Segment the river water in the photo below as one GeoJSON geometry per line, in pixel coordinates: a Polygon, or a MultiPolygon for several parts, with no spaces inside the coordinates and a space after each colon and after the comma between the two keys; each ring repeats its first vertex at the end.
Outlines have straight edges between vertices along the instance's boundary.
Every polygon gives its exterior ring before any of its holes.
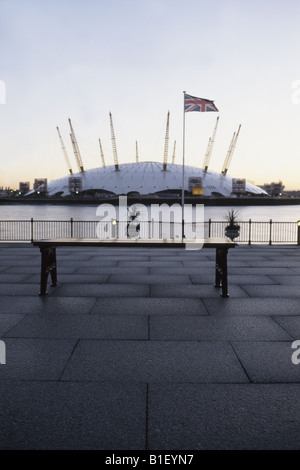
{"type": "MultiPolygon", "coordinates": [[[[94,205],[58,205],[46,204],[42,205],[38,204],[0,204],[0,220],[28,220],[32,218],[39,220],[67,220],[71,218],[78,220],[97,220],[96,211],[98,206],[94,205]]],[[[204,213],[206,222],[210,219],[214,221],[224,221],[226,213],[231,209],[238,210],[238,221],[247,221],[250,219],[253,221],[263,221],[267,222],[271,219],[275,222],[295,222],[300,220],[300,206],[296,205],[281,205],[279,206],[241,206],[237,207],[225,206],[205,206],[204,213]]]]}

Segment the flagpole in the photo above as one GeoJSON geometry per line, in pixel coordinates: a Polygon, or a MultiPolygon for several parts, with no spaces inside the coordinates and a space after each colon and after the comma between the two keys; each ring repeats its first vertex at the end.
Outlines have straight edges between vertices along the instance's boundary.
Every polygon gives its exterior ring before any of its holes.
{"type": "Polygon", "coordinates": [[[184,238],[184,192],[185,172],[185,97],[186,91],[183,91],[184,95],[183,114],[183,150],[182,169],[182,202],[181,200],[182,206],[182,242],[184,238]]]}

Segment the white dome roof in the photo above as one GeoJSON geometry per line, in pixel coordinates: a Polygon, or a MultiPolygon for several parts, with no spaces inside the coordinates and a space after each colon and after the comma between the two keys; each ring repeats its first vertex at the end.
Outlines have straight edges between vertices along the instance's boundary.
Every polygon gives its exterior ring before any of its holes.
{"type": "MultiPolygon", "coordinates": [[[[50,196],[60,192],[64,195],[69,195],[69,177],[80,177],[82,180],[82,191],[93,190],[108,191],[117,194],[126,194],[133,191],[142,194],[151,194],[167,190],[181,190],[182,186],[182,166],[177,164],[168,164],[165,172],[163,169],[163,164],[158,162],[141,162],[135,163],[119,164],[119,171],[116,170],[114,165],[92,169],[84,172],[66,176],[51,182],[48,185],[48,192],[50,196]]],[[[202,169],[195,167],[185,166],[185,189],[188,190],[189,177],[202,177],[203,193],[204,196],[210,196],[214,193],[218,193],[224,196],[230,196],[232,189],[232,177],[208,171],[205,173],[202,169]]],[[[267,194],[264,190],[254,185],[246,182],[246,191],[253,194],[259,194],[263,195],[267,194]]]]}

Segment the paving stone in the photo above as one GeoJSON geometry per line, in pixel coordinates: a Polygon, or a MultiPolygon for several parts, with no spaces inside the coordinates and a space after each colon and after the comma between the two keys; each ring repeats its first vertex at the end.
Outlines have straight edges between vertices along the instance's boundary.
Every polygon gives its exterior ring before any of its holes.
{"type": "Polygon", "coordinates": [[[3,255],[9,255],[7,254],[15,255],[16,253],[16,249],[19,256],[23,256],[23,255],[27,256],[37,254],[39,253],[37,249],[31,247],[29,243],[27,247],[21,247],[18,243],[18,246],[14,245],[13,247],[5,246],[3,246],[7,244],[2,244],[4,245],[0,245],[0,257],[3,255]]]}
{"type": "MultiPolygon", "coordinates": [[[[183,254],[177,255],[176,260],[185,261],[185,262],[194,261],[205,262],[203,261],[213,262],[215,259],[215,255],[210,256],[206,254],[206,256],[203,251],[196,251],[192,250],[190,251],[186,250],[183,254]]],[[[161,257],[155,257],[155,261],[161,259],[161,257]]],[[[152,261],[154,257],[151,256],[150,258],[152,261]]],[[[208,251],[205,252],[208,253],[208,251]]]]}
{"type": "Polygon", "coordinates": [[[1,314],[0,317],[0,337],[11,330],[16,324],[22,320],[23,316],[24,315],[15,315],[5,314],[1,314]]]}
{"type": "Polygon", "coordinates": [[[156,382],[244,382],[248,380],[229,344],[224,342],[148,341],[122,341],[80,340],[64,372],[62,380],[96,381],[143,382],[147,383],[156,382]]]}
{"type": "Polygon", "coordinates": [[[13,266],[11,267],[22,266],[40,266],[41,263],[40,256],[36,257],[25,257],[30,259],[23,259],[23,257],[9,256],[4,260],[4,259],[0,260],[0,264],[8,267],[13,266]]]}
{"type": "MultiPolygon", "coordinates": [[[[215,257],[214,260],[208,261],[182,261],[184,267],[198,267],[200,268],[203,267],[203,268],[208,267],[214,267],[215,265],[215,257]]],[[[241,260],[241,261],[230,260],[228,256],[228,267],[234,266],[237,267],[247,267],[250,265],[246,262],[241,260]]]]}
{"type": "Polygon", "coordinates": [[[116,274],[110,276],[108,280],[109,284],[143,284],[147,285],[150,284],[155,285],[157,284],[162,286],[166,285],[181,284],[179,285],[186,284],[192,284],[190,277],[187,275],[179,275],[175,274],[171,275],[144,275],[140,274],[136,275],[129,273],[125,276],[116,274]]]}
{"type": "MultiPolygon", "coordinates": [[[[31,274],[36,274],[36,272],[40,279],[40,269],[35,266],[20,266],[16,267],[12,267],[6,268],[5,273],[18,274],[26,274],[24,273],[31,274]]],[[[61,266],[60,264],[59,269],[59,273],[62,274],[70,274],[75,273],[77,269],[75,266],[71,267],[61,266]]]]}
{"type": "MultiPolygon", "coordinates": [[[[234,284],[277,284],[277,282],[269,277],[268,276],[256,275],[246,275],[248,274],[233,275],[229,274],[228,277],[228,281],[229,285],[234,284]]],[[[208,278],[209,277],[204,274],[200,274],[202,275],[192,275],[190,276],[193,283],[196,284],[208,283],[208,278]]]]}
{"type": "Polygon", "coordinates": [[[255,275],[253,276],[262,275],[272,275],[272,279],[274,274],[277,275],[279,272],[282,276],[286,275],[293,274],[293,269],[295,268],[285,268],[263,267],[258,268],[252,267],[230,267],[230,275],[237,275],[241,274],[244,275],[255,275]]]}
{"type": "Polygon", "coordinates": [[[146,440],[146,388],[145,384],[93,383],[25,382],[11,382],[5,381],[0,383],[0,394],[1,398],[0,409],[0,449],[23,450],[86,450],[127,450],[144,449],[146,440]]]}
{"type": "MultiPolygon", "coordinates": [[[[137,317],[132,315],[74,315],[63,315],[52,313],[47,315],[45,313],[29,315],[21,321],[19,315],[15,315],[19,320],[16,327],[12,324],[8,332],[4,337],[43,338],[66,338],[107,339],[148,339],[148,320],[146,316],[137,317]]],[[[3,314],[0,318],[0,334],[2,323],[3,314]]]]}
{"type": "Polygon", "coordinates": [[[0,297],[0,314],[26,314],[35,313],[44,314],[53,313],[68,314],[70,313],[74,315],[81,314],[89,314],[96,300],[95,298],[65,297],[41,296],[36,295],[34,296],[14,296],[16,297],[4,296],[0,297]]]}
{"type": "Polygon", "coordinates": [[[253,286],[243,286],[243,288],[247,294],[251,297],[274,297],[287,298],[300,297],[300,290],[298,286],[278,285],[267,285],[269,286],[262,285],[258,286],[252,285],[253,286]]]}
{"type": "Polygon", "coordinates": [[[284,285],[299,286],[300,286],[300,275],[290,274],[292,275],[272,275],[271,277],[276,283],[284,285]]]}
{"type": "Polygon", "coordinates": [[[276,280],[275,280],[270,276],[257,274],[257,275],[238,274],[240,275],[229,274],[228,276],[228,280],[229,284],[257,284],[262,285],[262,284],[266,285],[271,284],[277,284],[276,280]]]}
{"type": "Polygon", "coordinates": [[[215,261],[204,260],[196,261],[191,260],[189,261],[182,261],[182,266],[188,269],[198,269],[198,273],[200,269],[214,269],[215,265],[215,261]]]}
{"type": "Polygon", "coordinates": [[[211,270],[208,272],[207,273],[206,269],[202,269],[202,270],[198,268],[198,273],[196,274],[190,274],[190,278],[192,283],[195,284],[206,284],[211,285],[215,277],[215,270],[211,270]]]}
{"type": "MultiPolygon", "coordinates": [[[[202,273],[204,271],[206,276],[210,276],[210,280],[214,278],[215,268],[212,266],[208,267],[176,267],[176,274],[181,275],[185,274],[188,275],[198,275],[202,273]]],[[[155,275],[170,274],[174,274],[174,268],[170,267],[151,267],[150,270],[150,274],[155,275]]]]}
{"type": "Polygon", "coordinates": [[[1,274],[0,272],[0,284],[3,283],[21,283],[26,281],[29,276],[28,274],[15,274],[5,273],[1,274]]]}
{"type": "MultiPolygon", "coordinates": [[[[67,267],[74,267],[79,268],[83,267],[102,266],[102,267],[109,266],[113,267],[117,265],[118,262],[116,261],[109,260],[95,261],[93,257],[90,261],[82,261],[78,260],[74,257],[75,258],[70,257],[69,260],[67,260],[63,261],[64,266],[67,267]]],[[[59,267],[60,260],[58,255],[57,258],[57,264],[59,267]]],[[[40,261],[39,264],[40,266],[40,261]]]]}
{"type": "Polygon", "coordinates": [[[291,347],[292,345],[292,341],[287,342],[233,342],[233,347],[251,380],[256,383],[277,383],[300,382],[300,365],[294,365],[291,358],[294,351],[291,347]]]}
{"type": "MultiPolygon", "coordinates": [[[[160,262],[161,261],[171,262],[178,261],[186,261],[188,262],[189,260],[194,261],[196,257],[195,255],[189,257],[181,255],[174,255],[172,256],[150,256],[150,261],[156,262],[156,261],[160,262]]],[[[201,262],[203,260],[204,262],[204,257],[200,257],[199,261],[201,262]]],[[[205,257],[205,260],[208,261],[207,257],[205,257]]]]}
{"type": "MultiPolygon", "coordinates": [[[[71,274],[62,274],[59,269],[57,276],[57,282],[60,284],[102,284],[107,282],[109,278],[109,274],[79,274],[75,273],[71,274]]],[[[34,282],[39,283],[40,281],[40,275],[36,274],[34,275],[30,275],[23,283],[30,283],[34,282]]]]}
{"type": "Polygon", "coordinates": [[[125,277],[128,273],[131,274],[149,274],[150,268],[148,267],[139,267],[131,266],[128,270],[128,267],[122,266],[124,267],[119,266],[115,267],[105,266],[107,267],[99,266],[94,266],[90,267],[83,267],[77,270],[76,272],[80,272],[82,274],[121,274],[125,277]]]}
{"type": "Polygon", "coordinates": [[[277,316],[275,317],[275,321],[286,330],[289,335],[293,338],[298,340],[299,339],[300,341],[300,312],[299,310],[299,315],[295,316],[277,316]]]}
{"type": "Polygon", "coordinates": [[[229,268],[234,267],[247,267],[251,266],[250,261],[246,261],[242,259],[238,260],[239,259],[231,259],[228,255],[228,266],[229,268]]]}
{"type": "MultiPolygon", "coordinates": [[[[145,285],[123,284],[107,284],[103,285],[91,284],[78,284],[74,285],[63,285],[56,288],[55,289],[52,296],[95,297],[146,297],[150,296],[150,286],[145,285]]],[[[1,290],[1,284],[0,286],[0,292],[1,290]]]]}
{"type": "MultiPolygon", "coordinates": [[[[290,268],[289,268],[293,273],[300,274],[300,267],[292,267],[290,268]]],[[[280,273],[282,272],[280,269],[280,273]]],[[[283,272],[282,274],[284,274],[283,272]]]]}
{"type": "Polygon", "coordinates": [[[181,261],[129,261],[125,261],[119,260],[118,265],[118,266],[123,267],[127,267],[129,271],[131,267],[150,267],[169,266],[174,268],[177,267],[181,267],[183,266],[181,261]]]}
{"type": "Polygon", "coordinates": [[[266,297],[264,297],[266,298],[228,298],[225,303],[223,299],[219,298],[213,299],[202,299],[210,315],[236,315],[240,316],[251,315],[295,315],[300,313],[299,299],[266,297]]]}
{"type": "MultiPolygon", "coordinates": [[[[89,261],[93,259],[92,253],[88,254],[87,253],[83,254],[84,253],[80,254],[76,253],[77,254],[73,257],[78,261],[89,261]]],[[[60,262],[66,261],[69,261],[73,254],[71,253],[57,253],[57,260],[58,258],[60,262]]]]}
{"type": "Polygon", "coordinates": [[[158,450],[263,450],[287,450],[300,449],[300,404],[299,399],[300,385],[272,384],[274,385],[214,384],[203,385],[197,384],[179,384],[175,387],[171,384],[150,384],[149,391],[148,420],[149,424],[148,439],[148,448],[158,450]]]}
{"type": "Polygon", "coordinates": [[[113,254],[109,255],[93,256],[92,259],[94,264],[99,264],[100,267],[102,263],[102,262],[108,260],[106,261],[111,261],[120,262],[118,261],[134,263],[137,262],[149,261],[149,256],[142,255],[138,255],[134,253],[130,254],[129,256],[127,252],[126,254],[118,255],[113,254]]]}
{"type": "Polygon", "coordinates": [[[202,302],[201,299],[191,299],[155,298],[136,298],[132,297],[128,298],[121,298],[104,298],[98,299],[92,309],[91,314],[116,315],[127,315],[125,314],[139,315],[207,315],[207,311],[202,302]]]}
{"type": "Polygon", "coordinates": [[[8,296],[12,297],[17,296],[27,296],[38,295],[39,291],[39,285],[37,284],[20,284],[16,283],[14,284],[4,283],[0,283],[0,296],[8,296]]]}
{"type": "Polygon", "coordinates": [[[64,339],[39,339],[5,338],[6,352],[6,365],[1,366],[0,371],[0,381],[5,380],[58,380],[60,377],[71,355],[76,343],[76,340],[64,339]]]}
{"type": "Polygon", "coordinates": [[[243,341],[259,341],[290,340],[293,338],[281,328],[270,317],[230,317],[192,316],[187,317],[179,316],[152,316],[150,319],[150,339],[159,340],[195,340],[230,341],[234,340],[243,341]]]}
{"type": "MultiPolygon", "coordinates": [[[[173,286],[161,286],[155,285],[151,286],[151,297],[167,297],[182,298],[201,297],[199,298],[213,297],[218,298],[221,294],[221,289],[213,287],[213,280],[211,280],[211,285],[195,285],[173,286]]],[[[228,290],[230,297],[248,297],[244,290],[242,290],[239,286],[233,285],[229,285],[228,290]]],[[[223,299],[225,302],[229,299],[223,299]]]]}
{"type": "Polygon", "coordinates": [[[266,262],[271,260],[267,257],[262,255],[255,255],[254,253],[250,254],[245,252],[246,253],[239,253],[237,256],[237,253],[230,252],[228,256],[228,260],[236,262],[252,262],[250,263],[257,262],[266,262]]]}
{"type": "Polygon", "coordinates": [[[290,260],[288,257],[284,257],[284,259],[273,259],[269,261],[251,261],[249,260],[248,262],[250,266],[258,268],[263,267],[275,267],[279,268],[283,267],[286,268],[290,267],[290,268],[299,266],[299,261],[295,260],[293,256],[290,260]]]}
{"type": "Polygon", "coordinates": [[[0,255],[0,259],[1,263],[5,263],[3,262],[10,264],[14,263],[19,260],[23,261],[25,263],[29,263],[27,262],[32,261],[32,257],[31,255],[27,256],[21,256],[20,254],[16,255],[16,252],[9,255],[7,254],[2,254],[0,255]]]}

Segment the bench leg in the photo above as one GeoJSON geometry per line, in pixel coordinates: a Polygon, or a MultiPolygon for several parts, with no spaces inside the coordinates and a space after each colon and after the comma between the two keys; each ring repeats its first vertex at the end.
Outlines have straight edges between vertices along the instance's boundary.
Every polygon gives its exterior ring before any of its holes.
{"type": "Polygon", "coordinates": [[[222,292],[221,296],[226,298],[229,297],[228,291],[227,268],[227,257],[228,249],[218,249],[217,247],[216,252],[216,259],[215,282],[215,287],[222,287],[222,292]]]}
{"type": "Polygon", "coordinates": [[[41,280],[40,291],[39,295],[41,296],[47,294],[47,285],[48,275],[50,271],[51,277],[51,282],[52,282],[51,286],[56,286],[57,282],[56,263],[56,247],[51,247],[49,248],[40,248],[41,254],[41,280]]]}
{"type": "Polygon", "coordinates": [[[220,250],[216,249],[216,257],[215,274],[215,287],[219,288],[220,286],[221,288],[221,267],[220,254],[220,250]]]}

